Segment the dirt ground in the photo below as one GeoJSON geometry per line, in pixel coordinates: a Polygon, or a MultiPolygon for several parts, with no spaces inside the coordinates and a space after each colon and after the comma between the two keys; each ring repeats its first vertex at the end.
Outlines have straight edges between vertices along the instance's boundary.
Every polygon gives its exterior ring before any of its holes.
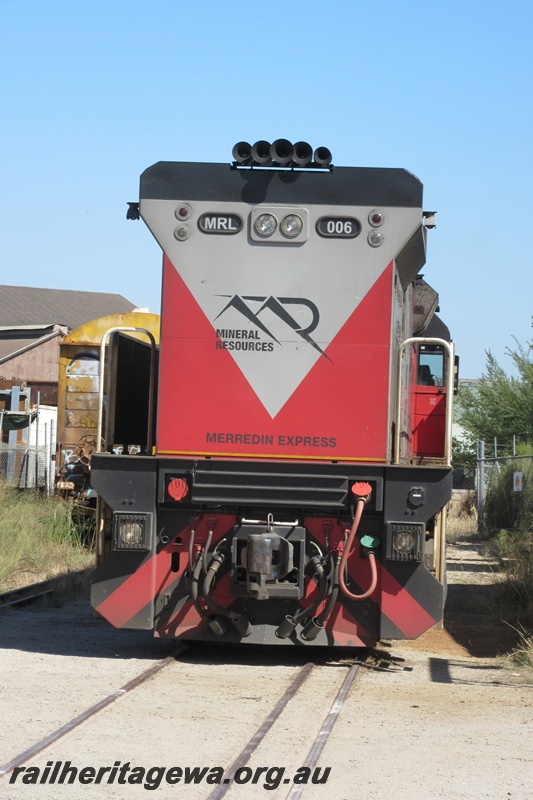
{"type": "MultiPolygon", "coordinates": [[[[443,630],[432,630],[415,642],[383,642],[352,688],[318,764],[331,770],[326,784],[307,786],[303,799],[365,800],[390,796],[398,800],[442,798],[530,800],[533,796],[533,670],[516,668],[504,655],[515,643],[516,633],[486,609],[498,576],[482,545],[459,543],[448,548],[449,581],[446,623],[443,630]]],[[[308,651],[289,648],[218,648],[203,648],[177,662],[26,764],[41,771],[60,760],[82,768],[129,764],[146,767],[229,766],[309,656],[308,651]]],[[[85,599],[60,608],[9,611],[0,615],[0,666],[4,680],[0,686],[0,765],[15,756],[175,649],[173,643],[154,640],[148,632],[114,630],[92,614],[85,599]]],[[[313,654],[318,665],[249,762],[252,769],[282,767],[290,777],[301,766],[347,670],[343,654],[313,654]]],[[[148,791],[162,800],[180,796],[192,800],[206,800],[216,786],[161,783],[158,788],[127,784],[73,785],[23,784],[21,775],[15,784],[0,780],[0,795],[10,800],[37,798],[44,800],[141,797],[148,791]]],[[[286,798],[291,786],[262,779],[254,785],[231,786],[227,800],[246,798],[286,798]]]]}

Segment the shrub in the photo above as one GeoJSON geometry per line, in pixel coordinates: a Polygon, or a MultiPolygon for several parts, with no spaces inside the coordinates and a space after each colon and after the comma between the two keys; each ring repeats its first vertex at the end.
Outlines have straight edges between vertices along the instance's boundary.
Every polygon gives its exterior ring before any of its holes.
{"type": "MultiPolygon", "coordinates": [[[[529,458],[522,458],[498,463],[493,466],[490,480],[490,484],[486,494],[484,510],[484,522],[487,527],[497,530],[506,529],[526,531],[533,528],[533,456],[529,458]],[[522,491],[514,491],[514,477],[516,472],[522,472],[522,491]]],[[[533,446],[528,442],[517,447],[517,455],[529,455],[533,450],[533,446]]]]}

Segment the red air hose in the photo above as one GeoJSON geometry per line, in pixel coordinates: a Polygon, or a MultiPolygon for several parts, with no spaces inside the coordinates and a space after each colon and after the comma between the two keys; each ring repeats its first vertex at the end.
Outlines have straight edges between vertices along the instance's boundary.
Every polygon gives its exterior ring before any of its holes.
{"type": "Polygon", "coordinates": [[[365,505],[371,492],[371,488],[369,484],[363,483],[357,483],[352,488],[352,492],[357,496],[357,504],[354,519],[343,552],[339,568],[339,584],[342,591],[346,596],[354,600],[363,600],[371,596],[375,590],[377,585],[377,566],[375,554],[370,551],[368,555],[371,571],[371,583],[366,592],[358,595],[351,593],[346,587],[344,575],[347,561],[352,552],[353,545],[363,511],[365,505]]]}

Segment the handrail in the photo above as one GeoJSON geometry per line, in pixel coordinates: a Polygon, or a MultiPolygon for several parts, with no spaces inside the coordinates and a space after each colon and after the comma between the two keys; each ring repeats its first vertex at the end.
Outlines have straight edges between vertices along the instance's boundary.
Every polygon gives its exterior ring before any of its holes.
{"type": "Polygon", "coordinates": [[[412,344],[425,344],[442,346],[447,351],[448,359],[447,369],[445,435],[445,448],[444,457],[447,464],[451,464],[452,446],[452,409],[454,390],[454,343],[439,338],[431,337],[410,337],[401,344],[398,353],[398,370],[396,415],[394,457],[393,463],[398,465],[400,454],[400,438],[401,434],[400,427],[402,382],[401,377],[402,358],[406,347],[412,344]]]}

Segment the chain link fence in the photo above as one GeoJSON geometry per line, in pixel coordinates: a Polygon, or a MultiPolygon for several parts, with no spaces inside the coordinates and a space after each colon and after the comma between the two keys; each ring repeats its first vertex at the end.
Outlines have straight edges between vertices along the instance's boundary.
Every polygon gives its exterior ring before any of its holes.
{"type": "Polygon", "coordinates": [[[476,481],[478,508],[478,522],[480,529],[488,527],[497,529],[518,530],[528,530],[533,524],[533,454],[520,454],[513,441],[514,454],[498,454],[498,443],[491,444],[490,449],[485,446],[485,442],[477,441],[476,481]],[[487,456],[487,450],[492,454],[487,456]]]}
{"type": "Polygon", "coordinates": [[[0,479],[10,486],[21,489],[34,488],[49,491],[51,484],[53,487],[53,462],[51,462],[49,448],[45,446],[29,446],[25,444],[14,444],[0,443],[0,479]]]}
{"type": "Polygon", "coordinates": [[[36,411],[31,412],[31,421],[28,426],[18,429],[7,428],[0,432],[0,480],[13,488],[22,489],[38,489],[49,494],[53,494],[55,477],[56,421],[57,408],[50,406],[38,406],[36,411]]]}

